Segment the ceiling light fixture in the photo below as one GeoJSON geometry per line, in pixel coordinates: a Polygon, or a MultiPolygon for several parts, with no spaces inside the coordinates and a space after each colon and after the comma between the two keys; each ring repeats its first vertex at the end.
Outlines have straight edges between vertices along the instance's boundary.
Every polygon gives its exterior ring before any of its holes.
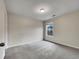
{"type": "Polygon", "coordinates": [[[40,11],[41,13],[45,12],[44,8],[41,8],[40,11]]]}
{"type": "Polygon", "coordinates": [[[53,14],[52,16],[55,17],[57,15],[53,14]]]}

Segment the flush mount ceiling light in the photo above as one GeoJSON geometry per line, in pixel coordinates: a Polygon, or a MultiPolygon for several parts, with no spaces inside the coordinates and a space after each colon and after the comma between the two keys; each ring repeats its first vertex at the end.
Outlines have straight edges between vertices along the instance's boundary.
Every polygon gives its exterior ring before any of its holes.
{"type": "Polygon", "coordinates": [[[46,12],[45,11],[44,8],[41,8],[40,11],[42,13],[46,12]]]}
{"type": "Polygon", "coordinates": [[[57,15],[53,14],[52,17],[55,17],[57,15]]]}

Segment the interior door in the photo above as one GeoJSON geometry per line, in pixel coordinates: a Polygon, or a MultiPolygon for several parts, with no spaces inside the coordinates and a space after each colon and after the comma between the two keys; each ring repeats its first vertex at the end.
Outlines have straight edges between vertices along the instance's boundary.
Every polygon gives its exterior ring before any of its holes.
{"type": "Polygon", "coordinates": [[[6,10],[4,4],[4,0],[0,0],[0,59],[4,59],[5,54],[6,42],[7,41],[6,30],[7,27],[5,26],[7,26],[6,21],[7,17],[6,19],[6,10]]]}

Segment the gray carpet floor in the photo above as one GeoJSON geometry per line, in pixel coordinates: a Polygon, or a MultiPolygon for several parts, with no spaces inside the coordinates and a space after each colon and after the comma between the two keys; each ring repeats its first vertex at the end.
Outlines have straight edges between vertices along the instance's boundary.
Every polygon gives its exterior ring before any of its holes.
{"type": "Polygon", "coordinates": [[[44,41],[37,41],[39,42],[35,42],[33,43],[20,46],[10,48],[6,50],[6,52],[5,59],[79,59],[79,50],[67,47],[59,45],[44,41]]]}

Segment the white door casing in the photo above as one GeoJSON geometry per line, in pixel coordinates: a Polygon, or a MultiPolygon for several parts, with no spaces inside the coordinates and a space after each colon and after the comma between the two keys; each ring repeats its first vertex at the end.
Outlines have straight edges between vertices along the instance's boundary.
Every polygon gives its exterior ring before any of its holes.
{"type": "MultiPolygon", "coordinates": [[[[5,6],[4,1],[5,0],[0,0],[0,43],[4,43],[7,44],[7,15],[5,6]]],[[[6,45],[3,47],[0,46],[0,59],[3,59],[5,55],[5,51],[6,45]]]]}

